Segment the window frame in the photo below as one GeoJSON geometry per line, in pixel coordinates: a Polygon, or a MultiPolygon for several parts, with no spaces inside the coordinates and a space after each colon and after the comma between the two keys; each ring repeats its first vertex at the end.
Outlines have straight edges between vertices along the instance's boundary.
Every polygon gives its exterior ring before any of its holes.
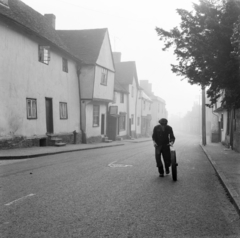
{"type": "Polygon", "coordinates": [[[62,71],[68,73],[68,59],[67,59],[63,57],[62,58],[62,71]]]}
{"type": "Polygon", "coordinates": [[[37,99],[33,98],[26,98],[26,103],[27,115],[27,119],[32,120],[37,119],[37,99]],[[31,105],[30,110],[32,113],[33,111],[35,115],[29,115],[29,109],[28,105],[29,106],[28,101],[30,101],[31,105]],[[32,107],[33,107],[33,102],[35,102],[35,112],[32,107]]]}
{"type": "Polygon", "coordinates": [[[101,76],[101,83],[100,81],[101,85],[107,86],[108,80],[108,70],[105,68],[100,68],[102,69],[101,76]]]}
{"type": "Polygon", "coordinates": [[[100,105],[93,105],[93,117],[92,126],[95,127],[99,127],[100,125],[100,105]],[[94,115],[95,111],[94,112],[94,108],[98,108],[98,115],[94,115]],[[97,123],[94,123],[95,121],[95,117],[97,118],[96,122],[97,120],[97,123]]]}
{"type": "Polygon", "coordinates": [[[39,45],[38,50],[38,58],[39,62],[43,63],[44,64],[49,65],[50,59],[50,46],[39,45]]]}
{"type": "Polygon", "coordinates": [[[67,102],[59,102],[59,112],[60,120],[67,120],[68,118],[68,111],[67,102]],[[64,112],[63,108],[64,110],[65,108],[65,113],[62,112],[64,112]],[[61,107],[64,105],[66,107],[61,107]]]}

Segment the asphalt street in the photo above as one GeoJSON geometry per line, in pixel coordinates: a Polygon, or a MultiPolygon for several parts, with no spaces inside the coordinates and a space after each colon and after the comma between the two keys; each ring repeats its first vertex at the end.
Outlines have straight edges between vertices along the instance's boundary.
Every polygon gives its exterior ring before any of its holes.
{"type": "Polygon", "coordinates": [[[34,237],[48,238],[55,237],[60,238],[79,237],[88,238],[109,237],[113,238],[118,237],[128,238],[139,237],[189,238],[196,237],[217,237],[240,238],[240,218],[228,197],[208,159],[199,145],[199,138],[188,136],[178,138],[175,145],[179,165],[178,170],[178,181],[173,183],[171,175],[159,178],[154,157],[154,150],[152,142],[130,143],[122,146],[60,154],[12,162],[0,165],[1,192],[0,201],[0,238],[22,238],[34,237]]]}

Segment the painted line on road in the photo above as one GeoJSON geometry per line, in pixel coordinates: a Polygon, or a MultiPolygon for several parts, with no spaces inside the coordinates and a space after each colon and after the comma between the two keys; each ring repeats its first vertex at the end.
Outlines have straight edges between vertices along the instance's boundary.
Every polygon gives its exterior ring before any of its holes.
{"type": "Polygon", "coordinates": [[[35,194],[30,194],[28,195],[27,195],[18,199],[15,200],[6,204],[5,205],[5,206],[9,206],[16,202],[21,201],[19,200],[23,200],[29,197],[35,196],[35,194]]]}
{"type": "Polygon", "coordinates": [[[132,165],[116,164],[113,164],[118,161],[113,161],[115,162],[110,162],[112,163],[108,164],[108,166],[113,168],[118,167],[132,167],[132,165]]]}

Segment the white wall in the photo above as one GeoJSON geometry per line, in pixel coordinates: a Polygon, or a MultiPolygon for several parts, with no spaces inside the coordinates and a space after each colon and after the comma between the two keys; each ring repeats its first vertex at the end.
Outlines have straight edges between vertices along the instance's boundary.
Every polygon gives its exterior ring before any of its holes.
{"type": "Polygon", "coordinates": [[[93,98],[98,99],[112,100],[113,99],[114,85],[114,72],[108,71],[108,74],[107,85],[102,85],[101,82],[101,78],[102,68],[98,66],[96,66],[95,71],[95,76],[94,89],[93,98]]]}
{"type": "Polygon", "coordinates": [[[97,127],[93,127],[93,104],[91,103],[87,105],[86,106],[86,119],[87,117],[86,124],[86,130],[88,139],[90,137],[101,136],[101,115],[104,114],[105,114],[105,133],[103,134],[106,134],[106,122],[107,118],[106,109],[106,104],[97,104],[95,105],[100,105],[99,122],[99,126],[97,127]]]}
{"type": "Polygon", "coordinates": [[[93,95],[94,82],[95,72],[95,66],[88,65],[90,66],[83,66],[81,70],[80,78],[81,86],[81,98],[84,99],[92,99],[93,95]]]}
{"type": "Polygon", "coordinates": [[[142,117],[141,119],[142,113],[142,105],[141,92],[142,91],[138,90],[137,105],[137,109],[136,124],[136,132],[138,135],[141,134],[141,127],[142,117]],[[139,126],[138,124],[138,117],[140,121],[139,126]]]}
{"type": "Polygon", "coordinates": [[[103,42],[102,47],[101,47],[97,62],[95,63],[106,68],[112,71],[114,71],[114,65],[113,60],[111,47],[109,37],[108,32],[106,32],[103,42]]]}
{"type": "Polygon", "coordinates": [[[136,129],[135,124],[136,126],[136,109],[137,103],[136,105],[137,95],[138,91],[137,90],[136,80],[134,78],[133,80],[133,84],[131,85],[129,85],[129,93],[130,91],[129,98],[129,118],[131,118],[132,113],[134,116],[134,122],[135,123],[131,124],[131,131],[135,131],[136,129]],[[132,98],[132,87],[134,87],[134,95],[132,98]]]}
{"type": "Polygon", "coordinates": [[[27,136],[38,135],[42,135],[46,133],[46,120],[45,97],[49,97],[53,99],[53,124],[55,133],[68,132],[75,130],[79,131],[80,120],[79,117],[79,101],[78,84],[75,64],[72,60],[68,58],[68,74],[62,71],[62,55],[55,49],[51,47],[51,59],[48,66],[38,61],[38,42],[42,45],[49,45],[45,42],[41,42],[36,38],[27,37],[1,22],[0,23],[0,30],[1,34],[0,41],[0,105],[1,112],[0,117],[0,136],[5,136],[11,134],[27,136]],[[37,99],[37,119],[31,120],[27,119],[26,104],[26,98],[33,98],[37,99]],[[59,102],[67,102],[68,108],[68,120],[60,120],[59,111],[59,102]]]}

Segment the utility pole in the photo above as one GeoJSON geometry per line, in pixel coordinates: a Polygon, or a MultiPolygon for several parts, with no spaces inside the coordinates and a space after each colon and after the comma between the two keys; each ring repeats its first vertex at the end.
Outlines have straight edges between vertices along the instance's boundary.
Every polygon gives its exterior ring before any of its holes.
{"type": "Polygon", "coordinates": [[[206,86],[202,85],[202,145],[205,146],[206,146],[206,114],[205,99],[205,87],[206,86]]]}

